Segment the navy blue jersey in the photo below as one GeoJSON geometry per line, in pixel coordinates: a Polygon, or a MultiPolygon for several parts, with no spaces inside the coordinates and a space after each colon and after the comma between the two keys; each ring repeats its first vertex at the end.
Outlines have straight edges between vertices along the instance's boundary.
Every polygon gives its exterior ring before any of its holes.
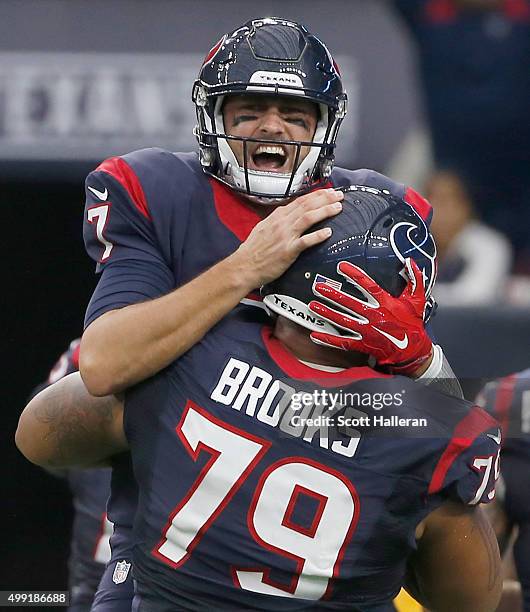
{"type": "Polygon", "coordinates": [[[503,505],[510,523],[518,525],[518,536],[514,546],[514,555],[518,576],[522,586],[525,612],[530,612],[530,368],[487,384],[476,400],[499,421],[503,431],[502,458],[502,476],[505,487],[503,505]]]}
{"type": "MultiPolygon", "coordinates": [[[[69,589],[71,593],[71,604],[76,610],[90,606],[106,564],[110,559],[109,539],[112,532],[112,523],[107,519],[106,506],[110,490],[111,469],[93,469],[87,470],[71,469],[57,472],[60,475],[65,475],[72,493],[72,500],[75,511],[71,537],[68,565],[69,573],[69,589]]],[[[52,369],[46,381],[33,390],[32,396],[67,375],[78,370],[80,339],[71,342],[68,348],[61,356],[52,369]]]]}
{"type": "MultiPolygon", "coordinates": [[[[490,382],[486,385],[477,398],[477,402],[498,420],[503,430],[503,438],[502,451],[503,457],[513,456],[525,461],[530,465],[530,369],[490,382]]],[[[530,513],[530,497],[527,507],[530,513]]]]}
{"type": "MultiPolygon", "coordinates": [[[[203,173],[196,154],[178,154],[158,149],[145,149],[107,160],[87,177],[84,237],[88,253],[97,263],[97,271],[103,273],[86,312],[85,326],[107,311],[163,295],[195,277],[236,250],[260,219],[258,213],[237,194],[219,182],[203,173]]],[[[385,189],[406,200],[419,211],[424,219],[430,221],[431,209],[427,202],[411,189],[371,170],[351,170],[334,169],[331,182],[335,186],[358,184],[385,189]]]]}
{"type": "Polygon", "coordinates": [[[138,491],[136,482],[134,478],[130,453],[124,452],[112,457],[112,474],[110,482],[111,494],[108,501],[107,508],[108,518],[114,526],[114,530],[110,540],[111,550],[111,558],[113,562],[132,557],[133,540],[132,533],[138,498],[138,491]]]}
{"type": "Polygon", "coordinates": [[[139,503],[135,526],[134,570],[140,596],[148,610],[258,609],[263,610],[335,609],[391,611],[391,601],[403,584],[407,555],[415,549],[415,528],[421,520],[448,498],[471,504],[492,500],[500,444],[498,424],[488,414],[464,401],[437,393],[406,378],[384,376],[365,366],[336,373],[321,372],[298,361],[271,333],[271,329],[254,322],[246,312],[234,312],[207,334],[204,339],[163,372],[132,389],[126,394],[124,423],[139,487],[139,503]],[[322,400],[323,390],[341,406],[329,412],[330,403],[322,400]],[[332,423],[324,419],[332,413],[332,423]]]}

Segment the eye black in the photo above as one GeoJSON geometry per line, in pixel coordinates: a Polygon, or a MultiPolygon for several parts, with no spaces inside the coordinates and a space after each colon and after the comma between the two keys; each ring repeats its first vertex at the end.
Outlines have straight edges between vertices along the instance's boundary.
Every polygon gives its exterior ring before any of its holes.
{"type": "Polygon", "coordinates": [[[233,126],[236,126],[243,122],[247,121],[251,121],[256,119],[256,116],[252,115],[239,115],[234,118],[233,122],[233,126]]]}

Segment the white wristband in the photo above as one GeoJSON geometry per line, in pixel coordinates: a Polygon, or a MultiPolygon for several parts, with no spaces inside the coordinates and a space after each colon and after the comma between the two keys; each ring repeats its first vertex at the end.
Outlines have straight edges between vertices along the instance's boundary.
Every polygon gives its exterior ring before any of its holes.
{"type": "Polygon", "coordinates": [[[433,357],[431,362],[429,366],[425,372],[415,380],[425,381],[427,379],[431,380],[437,378],[441,373],[444,361],[444,355],[441,346],[437,345],[433,345],[433,357]]]}

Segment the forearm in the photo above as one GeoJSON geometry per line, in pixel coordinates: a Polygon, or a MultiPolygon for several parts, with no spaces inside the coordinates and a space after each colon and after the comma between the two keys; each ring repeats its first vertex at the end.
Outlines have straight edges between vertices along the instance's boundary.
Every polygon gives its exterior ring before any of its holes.
{"type": "Polygon", "coordinates": [[[108,312],[97,319],[86,329],[82,340],[80,358],[80,371],[87,388],[93,395],[102,396],[118,392],[158,372],[184,353],[204,336],[206,332],[239,303],[253,288],[253,280],[241,262],[241,256],[236,252],[193,280],[162,297],[108,312]]]}
{"type": "Polygon", "coordinates": [[[46,468],[85,467],[99,464],[108,457],[127,448],[122,425],[122,402],[114,396],[95,398],[88,393],[78,373],[68,376],[48,387],[36,395],[25,408],[20,418],[15,438],[16,444],[19,449],[29,461],[46,468]]]}

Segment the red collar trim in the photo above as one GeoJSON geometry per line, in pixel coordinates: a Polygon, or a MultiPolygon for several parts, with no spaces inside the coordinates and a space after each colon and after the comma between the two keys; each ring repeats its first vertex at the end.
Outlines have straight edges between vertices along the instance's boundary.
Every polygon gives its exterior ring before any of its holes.
{"type": "Polygon", "coordinates": [[[263,302],[263,299],[260,293],[259,294],[259,290],[257,290],[250,293],[246,296],[246,299],[248,299],[256,301],[263,302]]]}
{"type": "MultiPolygon", "coordinates": [[[[244,241],[258,222],[262,220],[261,216],[247,204],[241,196],[215,178],[209,177],[209,182],[213,192],[215,206],[218,217],[225,227],[231,231],[240,241],[244,241]]],[[[329,181],[317,189],[332,187],[332,183],[329,181]]]]}
{"type": "Polygon", "coordinates": [[[261,218],[257,213],[253,210],[232,190],[214,178],[208,178],[213,192],[215,206],[217,214],[220,220],[240,241],[244,241],[261,218]]]}
{"type": "Polygon", "coordinates": [[[324,387],[335,387],[344,385],[359,380],[377,378],[390,378],[391,376],[380,373],[366,366],[360,367],[352,367],[340,372],[330,372],[317,370],[302,363],[277,339],[272,334],[272,328],[269,326],[264,326],[261,333],[264,344],[271,357],[276,363],[289,377],[302,380],[306,380],[315,382],[324,387]]]}

